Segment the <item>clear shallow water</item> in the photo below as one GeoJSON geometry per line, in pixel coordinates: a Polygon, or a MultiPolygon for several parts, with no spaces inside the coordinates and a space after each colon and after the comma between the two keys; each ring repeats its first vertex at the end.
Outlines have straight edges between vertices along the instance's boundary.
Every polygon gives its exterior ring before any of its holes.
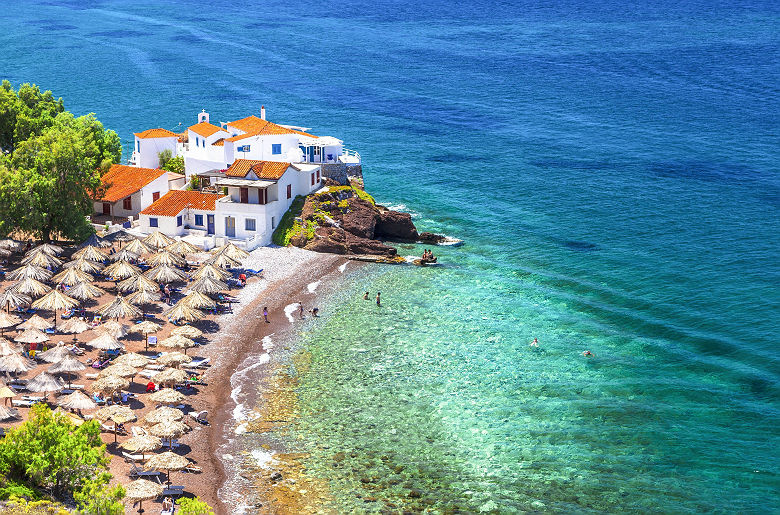
{"type": "Polygon", "coordinates": [[[466,238],[466,247],[438,251],[445,268],[364,268],[323,307],[326,316],[303,338],[313,360],[300,382],[299,446],[315,454],[309,469],[331,480],[340,507],[372,510],[382,502],[363,503],[356,494],[408,505],[492,510],[615,511],[778,511],[778,460],[778,235],[778,7],[772,2],[601,3],[567,2],[554,6],[478,2],[464,7],[438,2],[407,6],[392,2],[342,4],[250,2],[242,7],[107,1],[85,5],[80,2],[5,2],[0,17],[0,73],[15,83],[30,81],[56,91],[76,113],[93,111],[129,144],[133,130],[191,124],[203,107],[217,120],[236,119],[267,105],[272,121],[310,125],[314,133],[338,135],[364,156],[367,187],[384,203],[407,206],[421,228],[466,238]],[[362,290],[383,291],[384,308],[359,300],[362,290]],[[527,347],[538,336],[541,349],[527,347]]]}

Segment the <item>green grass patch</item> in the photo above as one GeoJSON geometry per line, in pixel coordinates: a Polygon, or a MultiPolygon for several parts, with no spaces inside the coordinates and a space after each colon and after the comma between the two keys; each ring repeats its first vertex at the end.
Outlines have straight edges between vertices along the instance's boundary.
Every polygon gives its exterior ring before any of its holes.
{"type": "Polygon", "coordinates": [[[356,196],[362,200],[366,201],[372,204],[372,205],[376,205],[375,199],[369,194],[364,190],[356,187],[351,187],[354,191],[356,196]]]}
{"type": "Polygon", "coordinates": [[[305,197],[301,196],[297,196],[286,213],[284,214],[272,236],[273,243],[280,246],[285,246],[289,245],[290,239],[301,230],[301,225],[295,219],[300,216],[305,202],[305,197]]]}

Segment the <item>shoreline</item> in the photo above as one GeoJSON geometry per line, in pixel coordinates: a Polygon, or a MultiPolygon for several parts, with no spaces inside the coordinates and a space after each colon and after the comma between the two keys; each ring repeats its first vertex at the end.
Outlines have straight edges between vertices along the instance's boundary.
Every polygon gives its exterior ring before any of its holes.
{"type": "MultiPolygon", "coordinates": [[[[216,513],[236,513],[236,507],[220,491],[241,471],[241,464],[237,459],[231,468],[222,451],[231,445],[231,437],[236,435],[235,429],[240,423],[235,418],[237,409],[241,411],[232,382],[233,376],[248,369],[240,367],[255,354],[264,350],[260,342],[272,335],[281,340],[289,339],[296,327],[287,320],[284,307],[302,300],[310,300],[315,293],[310,285],[326,281],[328,276],[336,273],[340,275],[347,260],[342,256],[309,252],[300,249],[263,247],[251,259],[258,259],[266,269],[264,283],[245,293],[243,308],[228,317],[220,328],[221,336],[204,349],[203,355],[211,357],[213,365],[205,375],[208,385],[203,393],[205,408],[212,414],[207,431],[206,446],[195,432],[186,435],[187,439],[200,439],[201,443],[194,457],[204,464],[204,470],[211,471],[200,475],[202,498],[214,508],[216,513]],[[270,324],[262,323],[262,308],[268,306],[270,324]]],[[[274,368],[270,361],[275,361],[281,352],[268,349],[266,361],[256,361],[250,364],[251,368],[268,363],[259,374],[263,383],[272,375],[274,368]]],[[[259,499],[265,506],[267,499],[259,499]]],[[[244,504],[245,509],[255,507],[244,504]]]]}

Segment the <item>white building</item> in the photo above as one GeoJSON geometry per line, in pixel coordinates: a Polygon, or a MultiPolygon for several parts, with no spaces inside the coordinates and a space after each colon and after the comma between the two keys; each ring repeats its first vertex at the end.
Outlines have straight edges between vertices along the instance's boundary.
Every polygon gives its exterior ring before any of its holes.
{"type": "Polygon", "coordinates": [[[176,174],[171,174],[164,170],[114,164],[106,174],[101,178],[103,190],[102,197],[93,201],[94,212],[99,215],[124,218],[131,216],[135,217],[143,210],[170,190],[171,186],[182,187],[184,182],[183,176],[176,174]]]}
{"type": "Polygon", "coordinates": [[[170,236],[180,236],[186,234],[188,228],[199,229],[209,234],[215,234],[215,203],[223,195],[196,191],[177,190],[169,192],[140,213],[140,228],[143,232],[148,233],[158,230],[170,236]]]}
{"type": "Polygon", "coordinates": [[[170,150],[173,156],[178,155],[179,137],[176,133],[160,128],[155,129],[150,129],[139,133],[135,133],[134,150],[130,161],[132,165],[147,168],[157,168],[160,166],[159,159],[159,154],[166,150],[170,150]]]}

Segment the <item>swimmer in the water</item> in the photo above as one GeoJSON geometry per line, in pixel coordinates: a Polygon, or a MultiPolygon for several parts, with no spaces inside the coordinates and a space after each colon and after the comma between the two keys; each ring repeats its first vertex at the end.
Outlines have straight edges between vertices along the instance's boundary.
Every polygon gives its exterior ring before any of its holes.
{"type": "Polygon", "coordinates": [[[536,338],[534,338],[532,342],[531,341],[530,346],[534,347],[538,347],[539,345],[538,339],[536,338]]]}
{"type": "Polygon", "coordinates": [[[594,355],[588,350],[585,351],[581,354],[586,357],[593,357],[594,355]]]}

